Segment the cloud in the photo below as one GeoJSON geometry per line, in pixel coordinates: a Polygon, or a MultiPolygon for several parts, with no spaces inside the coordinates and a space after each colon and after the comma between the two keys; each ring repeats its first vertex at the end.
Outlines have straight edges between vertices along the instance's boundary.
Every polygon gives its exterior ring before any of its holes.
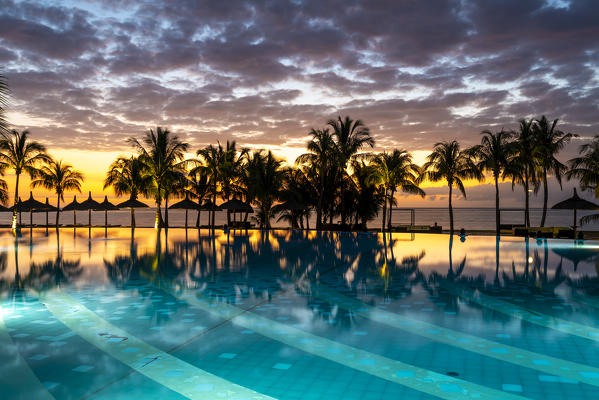
{"type": "MultiPolygon", "coordinates": [[[[378,151],[396,146],[414,150],[428,150],[439,140],[458,139],[466,145],[477,143],[481,129],[516,128],[518,118],[546,115],[562,119],[562,129],[588,137],[597,131],[599,116],[599,5],[593,0],[573,0],[568,7],[556,8],[542,0],[489,2],[462,0],[403,1],[366,0],[212,1],[102,1],[60,2],[55,6],[42,1],[0,1],[0,59],[12,93],[12,110],[51,123],[29,127],[57,147],[86,148],[92,136],[98,149],[128,149],[123,139],[160,124],[171,127],[195,146],[235,138],[241,145],[270,146],[301,143],[311,127],[322,127],[329,118],[347,114],[365,121],[375,136],[378,151]]],[[[578,143],[567,148],[564,157],[576,154],[578,143]]]]}

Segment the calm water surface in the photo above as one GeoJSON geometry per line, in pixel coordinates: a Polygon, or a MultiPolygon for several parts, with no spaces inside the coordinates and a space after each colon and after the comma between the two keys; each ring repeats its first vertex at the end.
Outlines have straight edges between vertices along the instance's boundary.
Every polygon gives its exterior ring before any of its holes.
{"type": "Polygon", "coordinates": [[[17,241],[9,232],[0,233],[0,382],[2,399],[129,399],[137,395],[145,399],[406,399],[594,399],[599,398],[599,242],[483,237],[451,238],[447,235],[371,234],[264,231],[215,232],[175,229],[157,234],[153,229],[109,229],[105,236],[104,229],[65,229],[60,231],[26,230],[17,241]]]}

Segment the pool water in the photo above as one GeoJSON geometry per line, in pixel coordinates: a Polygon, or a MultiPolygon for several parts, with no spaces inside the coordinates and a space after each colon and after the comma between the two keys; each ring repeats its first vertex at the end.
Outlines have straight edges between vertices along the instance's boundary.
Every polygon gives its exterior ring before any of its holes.
{"type": "Polygon", "coordinates": [[[289,231],[220,231],[172,229],[168,231],[113,229],[26,231],[17,240],[8,232],[0,236],[0,382],[2,399],[186,399],[526,399],[598,399],[599,393],[599,242],[470,236],[466,238],[421,234],[328,233],[289,231]]]}

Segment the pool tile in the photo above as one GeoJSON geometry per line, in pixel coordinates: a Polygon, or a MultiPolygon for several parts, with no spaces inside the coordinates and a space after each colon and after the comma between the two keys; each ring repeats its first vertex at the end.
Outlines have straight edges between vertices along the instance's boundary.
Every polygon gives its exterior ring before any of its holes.
{"type": "Polygon", "coordinates": [[[292,366],[291,364],[283,363],[277,363],[271,368],[281,370],[288,370],[292,366]]]}
{"type": "Polygon", "coordinates": [[[72,369],[72,371],[79,372],[87,372],[95,368],[93,366],[85,365],[81,365],[77,367],[72,369]]]}

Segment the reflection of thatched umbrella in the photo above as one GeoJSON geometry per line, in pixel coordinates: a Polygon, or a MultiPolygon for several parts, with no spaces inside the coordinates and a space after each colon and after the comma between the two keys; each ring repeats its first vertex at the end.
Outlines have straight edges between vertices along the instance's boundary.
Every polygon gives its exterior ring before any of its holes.
{"type": "Polygon", "coordinates": [[[90,228],[92,224],[91,219],[91,211],[94,210],[98,210],[101,204],[91,198],[91,191],[89,191],[89,195],[87,200],[86,200],[79,204],[80,209],[87,210],[88,210],[88,224],[90,228]]]}
{"type": "Polygon", "coordinates": [[[599,209],[599,205],[596,204],[581,198],[577,194],[576,188],[574,188],[572,197],[556,204],[551,209],[568,209],[574,210],[573,221],[573,229],[576,230],[577,216],[577,210],[594,210],[599,209]]]}
{"type": "Polygon", "coordinates": [[[570,245],[566,247],[556,246],[551,248],[551,250],[562,258],[564,258],[572,262],[574,266],[574,270],[576,271],[579,263],[589,261],[587,262],[593,261],[599,258],[599,253],[596,248],[591,248],[585,245],[579,245],[575,243],[574,247],[570,245]]]}
{"type": "Polygon", "coordinates": [[[107,222],[107,215],[108,211],[116,210],[120,209],[119,208],[110,202],[108,200],[106,194],[103,202],[99,204],[98,208],[95,209],[98,211],[104,211],[105,215],[105,228],[106,230],[108,225],[107,222]]]}
{"type": "Polygon", "coordinates": [[[74,215],[74,221],[73,225],[75,226],[77,225],[76,218],[76,211],[79,210],[84,210],[83,208],[79,208],[81,207],[81,203],[77,202],[75,194],[73,201],[62,208],[62,211],[73,211],[74,215]]]}
{"type": "Polygon", "coordinates": [[[131,198],[121,203],[117,204],[118,209],[131,209],[131,227],[135,229],[135,218],[134,209],[139,208],[148,208],[149,206],[145,204],[133,197],[131,197],[131,198]]]}
{"type": "Polygon", "coordinates": [[[168,207],[170,209],[184,209],[185,211],[185,227],[187,230],[188,224],[188,210],[191,209],[198,209],[198,204],[193,201],[189,199],[188,194],[187,192],[186,195],[184,199],[168,207]]]}

